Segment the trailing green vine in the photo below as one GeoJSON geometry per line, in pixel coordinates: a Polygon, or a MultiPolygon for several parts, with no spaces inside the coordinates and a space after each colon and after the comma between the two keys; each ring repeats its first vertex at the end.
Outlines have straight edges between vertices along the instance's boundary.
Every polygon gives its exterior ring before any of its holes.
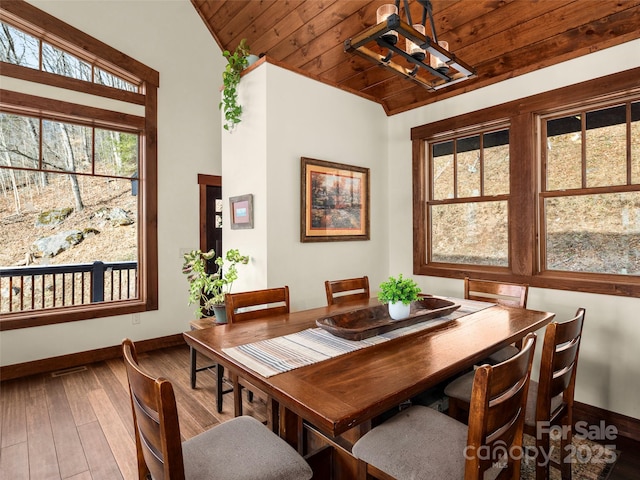
{"type": "Polygon", "coordinates": [[[218,107],[223,110],[225,118],[224,128],[231,132],[240,121],[242,110],[242,106],[238,104],[238,96],[237,87],[241,78],[241,73],[249,63],[247,58],[250,53],[250,48],[246,43],[246,39],[242,39],[233,53],[227,50],[222,53],[228,62],[222,75],[223,81],[223,86],[222,99],[218,107]]]}

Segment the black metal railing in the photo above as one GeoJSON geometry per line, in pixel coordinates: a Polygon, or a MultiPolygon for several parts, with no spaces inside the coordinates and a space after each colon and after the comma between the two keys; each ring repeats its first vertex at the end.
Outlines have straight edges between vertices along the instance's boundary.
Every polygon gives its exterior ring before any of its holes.
{"type": "Polygon", "coordinates": [[[12,267],[0,268],[0,313],[5,313],[118,300],[137,298],[138,288],[137,261],[117,262],[105,262],[97,261],[86,264],[12,267]]]}

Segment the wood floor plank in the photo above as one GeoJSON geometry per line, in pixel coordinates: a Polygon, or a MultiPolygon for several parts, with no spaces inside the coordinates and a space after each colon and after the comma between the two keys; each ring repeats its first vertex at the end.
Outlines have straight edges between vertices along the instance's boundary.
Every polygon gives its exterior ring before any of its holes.
{"type": "Polygon", "coordinates": [[[93,370],[103,389],[109,397],[117,412],[119,417],[124,425],[131,438],[135,438],[131,408],[131,402],[126,379],[126,374],[122,360],[118,362],[122,364],[122,372],[125,376],[125,384],[122,384],[119,375],[115,374],[113,369],[107,363],[102,362],[98,365],[93,366],[93,370]]]}
{"type": "Polygon", "coordinates": [[[28,442],[29,468],[31,477],[44,480],[60,480],[61,478],[48,408],[46,396],[42,395],[40,396],[28,396],[26,407],[28,442]]]}
{"type": "Polygon", "coordinates": [[[30,480],[29,473],[28,446],[26,441],[20,443],[14,444],[0,449],[0,478],[4,479],[19,480],[30,480]]]}
{"type": "Polygon", "coordinates": [[[122,358],[112,359],[104,362],[109,369],[111,369],[113,374],[121,384],[123,389],[128,393],[128,382],[125,369],[124,362],[122,358]]]}
{"type": "Polygon", "coordinates": [[[87,471],[88,472],[83,472],[73,476],[66,479],[64,480],[92,480],[91,473],[87,471]]]}
{"type": "MultiPolygon", "coordinates": [[[[79,434],[84,448],[87,453],[87,460],[92,480],[123,480],[123,476],[115,459],[109,444],[98,421],[88,423],[78,427],[79,434]]],[[[135,477],[128,477],[124,480],[127,480],[135,477]]]]}
{"type": "Polygon", "coordinates": [[[66,478],[88,470],[88,466],[83,449],[63,384],[60,378],[48,378],[46,384],[47,398],[52,430],[57,453],[60,472],[62,478],[66,478]]]}
{"type": "Polygon", "coordinates": [[[67,396],[73,417],[77,426],[97,421],[95,415],[88,401],[86,394],[89,391],[100,388],[93,370],[88,370],[65,375],[61,377],[67,396]]]}
{"type": "Polygon", "coordinates": [[[27,439],[27,434],[25,408],[26,393],[25,389],[21,387],[19,381],[8,381],[2,383],[2,387],[0,390],[1,406],[2,424],[2,437],[0,445],[2,448],[21,443],[26,443],[27,439]]]}
{"type": "Polygon", "coordinates": [[[135,440],[126,429],[116,408],[104,390],[101,389],[88,392],[88,398],[92,406],[110,449],[124,478],[128,479],[137,477],[137,466],[135,440]]]}

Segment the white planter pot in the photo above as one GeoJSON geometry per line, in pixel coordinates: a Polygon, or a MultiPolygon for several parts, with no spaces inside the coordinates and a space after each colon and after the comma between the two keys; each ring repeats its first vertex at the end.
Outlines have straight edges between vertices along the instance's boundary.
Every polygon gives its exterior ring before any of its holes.
{"type": "Polygon", "coordinates": [[[389,312],[390,317],[394,320],[400,320],[408,318],[410,315],[410,309],[411,305],[409,304],[405,305],[401,302],[389,302],[388,306],[389,312]]]}

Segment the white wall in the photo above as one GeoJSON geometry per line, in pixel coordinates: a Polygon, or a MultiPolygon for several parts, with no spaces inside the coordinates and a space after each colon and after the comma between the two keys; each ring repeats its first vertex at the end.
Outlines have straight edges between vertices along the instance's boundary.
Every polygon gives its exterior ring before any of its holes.
{"type": "MultiPolygon", "coordinates": [[[[640,66],[640,39],[607,49],[478,90],[388,118],[388,156],[393,165],[389,170],[389,211],[394,213],[389,218],[390,272],[410,271],[412,267],[412,212],[406,206],[411,204],[411,143],[409,137],[411,128],[572,84],[640,66]]],[[[533,288],[529,293],[528,308],[554,312],[559,320],[571,318],[579,306],[587,310],[576,385],[576,400],[640,419],[640,355],[636,352],[640,341],[640,299],[533,288]]],[[[414,276],[424,291],[454,296],[463,294],[463,281],[432,277],[414,276]]],[[[539,331],[538,359],[543,336],[539,331]]]]}
{"type": "Polygon", "coordinates": [[[46,1],[31,1],[37,7],[106,43],[160,72],[160,86],[158,93],[158,163],[159,310],[140,314],[141,323],[134,326],[130,315],[0,332],[0,359],[2,366],[117,345],[127,336],[135,340],[159,337],[187,330],[193,309],[187,306],[187,283],[181,272],[180,248],[197,248],[199,243],[199,209],[197,173],[221,174],[219,97],[220,75],[225,60],[202,21],[189,1],[46,1]]]}
{"type": "Polygon", "coordinates": [[[237,248],[252,256],[251,273],[244,269],[236,290],[272,287],[286,285],[290,287],[292,310],[325,305],[324,280],[369,275],[372,286],[379,284],[387,274],[387,250],[386,237],[387,207],[386,116],[378,105],[265,62],[246,75],[240,85],[240,100],[245,109],[241,122],[232,134],[223,131],[222,141],[223,171],[223,198],[243,194],[254,193],[254,230],[230,230],[226,221],[223,233],[224,249],[237,248]],[[370,168],[371,192],[371,241],[300,243],[300,156],[370,168]]]}

